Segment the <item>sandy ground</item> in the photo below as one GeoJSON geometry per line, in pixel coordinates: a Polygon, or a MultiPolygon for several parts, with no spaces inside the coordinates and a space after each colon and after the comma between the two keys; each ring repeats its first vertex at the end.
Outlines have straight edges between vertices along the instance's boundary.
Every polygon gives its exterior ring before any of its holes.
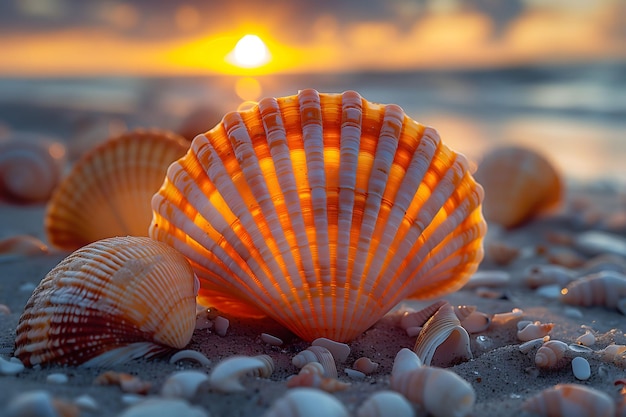
{"type": "MultiPolygon", "coordinates": [[[[512,277],[510,284],[496,289],[502,296],[496,299],[481,297],[472,289],[463,289],[444,298],[454,304],[476,305],[478,310],[489,314],[507,312],[520,307],[524,312],[524,319],[556,323],[549,336],[571,344],[585,330],[580,326],[589,326],[597,336],[596,351],[611,343],[626,344],[626,318],[618,312],[601,307],[577,308],[574,313],[557,299],[544,298],[523,284],[524,271],[528,266],[548,263],[545,254],[537,254],[537,247],[553,251],[573,249],[552,243],[548,238],[556,232],[574,236],[586,230],[605,227],[601,225],[607,213],[625,209],[624,197],[609,186],[583,189],[568,199],[585,202],[551,217],[541,219],[512,231],[490,230],[490,237],[522,249],[523,255],[507,266],[496,266],[487,258],[481,266],[481,270],[504,270],[510,272],[512,277]]],[[[569,365],[553,371],[537,370],[534,365],[534,350],[525,355],[519,351],[515,327],[514,323],[507,326],[493,326],[481,333],[471,335],[473,359],[449,368],[471,383],[476,392],[476,401],[472,416],[503,416],[522,415],[521,406],[525,399],[559,383],[577,383],[604,391],[617,400],[619,388],[614,385],[615,380],[626,376],[625,370],[617,364],[602,360],[596,355],[587,355],[593,373],[588,381],[576,381],[569,365]]],[[[241,379],[247,390],[239,394],[220,394],[209,388],[201,389],[190,402],[215,416],[258,416],[287,391],[285,379],[298,371],[291,363],[291,358],[309,345],[270,320],[243,321],[230,317],[230,326],[225,336],[219,336],[209,330],[196,330],[189,348],[203,352],[213,362],[207,373],[222,359],[235,355],[269,354],[276,362],[276,370],[268,379],[248,377],[241,379]],[[259,339],[262,331],[282,338],[286,342],[280,347],[269,346],[259,339]]],[[[399,311],[421,308],[429,303],[407,301],[350,344],[351,354],[345,364],[338,364],[340,380],[352,383],[350,389],[332,394],[344,403],[351,413],[373,392],[389,388],[389,377],[394,356],[402,347],[413,347],[416,338],[408,337],[398,325],[399,311]],[[363,355],[381,364],[377,371],[361,381],[350,380],[342,371],[363,355]]],[[[96,411],[82,410],[80,416],[100,416],[117,415],[128,407],[120,387],[93,385],[94,378],[106,369],[89,369],[50,366],[40,369],[27,369],[15,376],[0,376],[0,409],[4,409],[11,399],[17,395],[32,390],[45,390],[57,398],[71,402],[80,395],[89,394],[99,404],[96,411]],[[53,372],[68,375],[68,382],[63,384],[46,383],[46,377],[53,372]]],[[[63,252],[31,257],[4,255],[0,256],[0,303],[8,305],[12,313],[0,316],[0,349],[6,358],[12,351],[16,325],[27,299],[41,278],[64,257],[63,252]]],[[[3,203],[0,207],[0,238],[23,233],[43,238],[43,206],[16,206],[3,203]]],[[[149,395],[158,395],[161,385],[170,374],[181,369],[203,369],[200,365],[189,362],[170,364],[165,358],[146,361],[139,360],[112,369],[130,373],[152,383],[149,395]]],[[[613,232],[625,237],[626,231],[620,224],[611,226],[613,232]]],[[[579,256],[588,259],[589,255],[577,252],[579,256]]]]}

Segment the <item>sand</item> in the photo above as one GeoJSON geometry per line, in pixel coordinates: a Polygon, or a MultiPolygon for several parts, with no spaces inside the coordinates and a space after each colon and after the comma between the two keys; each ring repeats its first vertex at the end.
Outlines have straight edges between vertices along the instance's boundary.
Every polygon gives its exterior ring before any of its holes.
{"type": "MultiPolygon", "coordinates": [[[[602,307],[568,307],[555,298],[542,297],[523,283],[524,272],[529,266],[549,263],[544,252],[573,251],[582,259],[591,259],[590,255],[551,242],[553,234],[575,236],[587,230],[600,229],[625,237],[624,224],[605,225],[609,214],[624,210],[624,195],[610,187],[579,187],[568,196],[568,202],[561,211],[510,231],[491,228],[488,241],[497,240],[522,249],[523,254],[507,266],[496,265],[487,257],[479,269],[507,271],[512,277],[509,285],[493,288],[501,297],[493,299],[479,296],[474,289],[464,289],[443,298],[453,304],[475,305],[479,311],[489,314],[508,312],[515,308],[523,309],[524,319],[555,323],[551,338],[572,344],[588,325],[598,339],[593,348],[598,350],[612,343],[626,344],[626,318],[618,312],[602,307]]],[[[213,362],[208,369],[191,362],[171,364],[166,359],[138,360],[111,369],[130,373],[153,384],[148,396],[157,396],[164,381],[171,373],[183,369],[196,369],[208,372],[221,360],[230,356],[267,354],[275,360],[277,370],[268,378],[243,377],[245,393],[221,394],[207,387],[200,390],[190,402],[214,416],[258,416],[287,391],[285,379],[298,371],[291,363],[291,358],[309,345],[270,319],[245,321],[226,316],[231,322],[225,337],[206,329],[196,330],[189,348],[203,352],[213,362]],[[285,343],[279,347],[267,345],[259,339],[262,331],[281,337],[285,343]]],[[[476,393],[476,401],[471,416],[503,416],[522,415],[522,403],[528,398],[559,383],[576,383],[603,391],[617,400],[620,394],[613,381],[626,375],[621,365],[602,360],[596,355],[586,355],[591,365],[591,377],[586,381],[576,381],[569,364],[552,371],[538,370],[534,365],[534,350],[526,354],[520,352],[514,322],[508,325],[492,326],[486,331],[471,335],[473,359],[448,368],[470,382],[476,393]]],[[[400,348],[413,347],[416,338],[408,336],[398,325],[399,316],[403,311],[425,307],[429,302],[406,301],[358,338],[350,343],[351,353],[345,364],[338,363],[339,379],[352,384],[349,389],[333,394],[354,414],[357,407],[372,393],[388,388],[393,359],[400,348]],[[351,380],[343,371],[363,355],[380,364],[378,370],[361,381],[351,380]]],[[[45,390],[57,398],[70,402],[84,394],[90,395],[98,404],[96,411],[83,410],[80,416],[102,416],[117,415],[130,406],[124,400],[126,394],[117,386],[99,386],[92,383],[105,369],[88,369],[69,367],[47,366],[40,369],[27,369],[15,376],[0,376],[0,409],[4,409],[14,396],[33,390],[45,390]],[[66,384],[54,384],[46,381],[47,375],[63,372],[69,378],[66,384]]],[[[0,316],[0,349],[6,358],[12,352],[16,326],[28,297],[41,278],[67,254],[51,253],[38,256],[16,256],[4,254],[0,258],[0,302],[10,308],[11,314],[0,316]]],[[[43,205],[21,206],[5,203],[0,206],[0,237],[27,233],[43,239],[43,205]]]]}

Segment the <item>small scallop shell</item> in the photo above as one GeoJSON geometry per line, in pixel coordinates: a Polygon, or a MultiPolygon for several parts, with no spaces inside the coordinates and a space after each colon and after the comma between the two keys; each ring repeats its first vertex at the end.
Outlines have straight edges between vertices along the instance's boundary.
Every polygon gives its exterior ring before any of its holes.
{"type": "Polygon", "coordinates": [[[562,367],[568,359],[564,355],[569,349],[567,344],[561,341],[551,340],[544,343],[537,351],[535,357],[535,363],[538,368],[555,369],[562,367]]]}
{"type": "Polygon", "coordinates": [[[415,417],[415,412],[413,407],[403,395],[393,391],[378,391],[369,397],[360,405],[356,411],[356,417],[385,417],[389,416],[398,417],[415,417]]]}
{"type": "Polygon", "coordinates": [[[570,417],[613,417],[615,412],[615,405],[612,398],[605,393],[590,387],[574,384],[560,384],[542,391],[524,402],[522,407],[525,411],[533,413],[543,417],[565,416],[570,417]]]}
{"type": "Polygon", "coordinates": [[[423,366],[410,371],[401,373],[391,379],[391,388],[405,396],[409,401],[419,404],[431,415],[436,417],[453,416],[462,417],[471,414],[475,401],[475,392],[472,385],[455,373],[446,369],[427,366],[423,366]]]}
{"type": "Polygon", "coordinates": [[[0,196],[6,200],[26,203],[35,202],[42,202],[49,199],[61,178],[66,160],[66,150],[63,144],[45,139],[25,137],[16,137],[12,140],[0,141],[0,196]]]}
{"type": "Polygon", "coordinates": [[[365,357],[361,357],[354,362],[353,367],[356,370],[368,375],[374,372],[378,369],[379,365],[378,363],[374,362],[369,358],[365,357]]]}
{"type": "Polygon", "coordinates": [[[150,204],[152,196],[158,189],[162,182],[169,164],[184,154],[189,144],[181,138],[166,132],[146,130],[136,130],[108,140],[90,151],[79,160],[68,175],[61,183],[48,203],[45,220],[45,227],[49,243],[63,249],[72,250],[104,238],[116,236],[147,236],[152,214],[150,204]]]}
{"type": "Polygon", "coordinates": [[[543,156],[532,150],[513,146],[509,146],[494,150],[485,156],[479,165],[476,174],[477,180],[485,189],[484,214],[487,221],[499,224],[505,227],[514,227],[539,214],[554,208],[561,203],[564,187],[561,177],[554,166],[543,156]]]}
{"type": "Polygon", "coordinates": [[[315,361],[321,363],[325,371],[325,376],[332,378],[336,378],[338,376],[334,357],[331,352],[326,348],[322,346],[309,346],[306,350],[299,353],[292,358],[292,363],[297,367],[301,368],[309,362],[315,361]]]}
{"type": "Polygon", "coordinates": [[[405,298],[433,298],[460,288],[476,269],[483,255],[482,240],[487,228],[481,213],[482,188],[473,180],[468,159],[444,146],[435,130],[411,120],[399,106],[370,103],[353,90],[340,94],[321,94],[309,88],[293,96],[263,99],[251,109],[228,113],[217,126],[194,139],[187,154],[171,165],[163,185],[151,202],[154,213],[149,235],[173,246],[189,257],[202,283],[198,301],[234,316],[270,316],[308,342],[322,336],[343,343],[363,333],[405,298]]]}
{"type": "Polygon", "coordinates": [[[275,401],[265,414],[262,417],[316,417],[320,416],[331,417],[349,417],[350,413],[340,401],[332,395],[318,389],[301,387],[288,390],[284,396],[275,401]]]}
{"type": "Polygon", "coordinates": [[[267,366],[267,363],[258,358],[245,356],[232,356],[218,363],[209,376],[210,384],[215,390],[225,393],[233,393],[245,391],[245,387],[240,383],[239,378],[244,375],[252,373],[267,366]]]}
{"type": "Polygon", "coordinates": [[[620,305],[620,300],[626,298],[626,275],[613,271],[604,271],[575,280],[561,291],[561,301],[567,304],[589,307],[590,306],[602,306],[615,309],[620,305]]]}
{"type": "Polygon", "coordinates": [[[554,327],[554,323],[541,323],[536,321],[528,324],[524,326],[517,332],[517,336],[519,340],[524,342],[543,337],[549,334],[554,327]]]}
{"type": "Polygon", "coordinates": [[[101,240],[82,248],[68,256],[46,275],[28,301],[17,327],[15,356],[28,366],[50,363],[73,365],[102,366],[123,362],[139,356],[148,356],[174,349],[184,348],[191,339],[195,323],[195,310],[194,273],[186,259],[169,246],[145,237],[121,237],[101,240]]]}
{"type": "Polygon", "coordinates": [[[427,321],[418,336],[416,342],[414,349],[415,352],[425,365],[429,365],[433,363],[440,365],[448,365],[453,362],[461,360],[467,360],[472,358],[469,336],[467,332],[461,325],[451,305],[446,303],[427,321]]]}

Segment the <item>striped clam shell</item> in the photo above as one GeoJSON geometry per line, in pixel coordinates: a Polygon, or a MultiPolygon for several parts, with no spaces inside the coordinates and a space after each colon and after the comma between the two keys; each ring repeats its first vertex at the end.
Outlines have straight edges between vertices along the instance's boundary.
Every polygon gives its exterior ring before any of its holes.
{"type": "Polygon", "coordinates": [[[79,160],[68,175],[61,183],[48,203],[45,220],[45,229],[50,244],[63,249],[74,250],[101,239],[116,236],[146,236],[151,219],[150,199],[159,188],[169,164],[184,154],[188,148],[188,144],[183,138],[164,131],[150,130],[135,130],[110,139],[92,149],[79,160]]]}
{"type": "Polygon", "coordinates": [[[186,259],[171,247],[146,237],[122,237],[105,239],[86,246],[71,254],[50,271],[33,292],[20,318],[16,331],[15,356],[28,366],[51,363],[71,365],[102,366],[123,362],[138,356],[148,356],[184,347],[190,341],[195,325],[195,297],[197,285],[193,270],[186,259]]]}
{"type": "Polygon", "coordinates": [[[379,105],[364,100],[358,93],[322,94],[310,89],[289,97],[263,99],[249,110],[228,113],[216,127],[194,139],[187,154],[169,167],[165,182],[152,201],[154,215],[149,235],[180,250],[190,261],[201,282],[199,302],[237,316],[270,316],[309,342],[321,336],[337,341],[351,341],[406,297],[430,298],[459,289],[476,269],[483,256],[482,239],[487,228],[481,213],[482,188],[472,178],[467,159],[444,146],[435,130],[413,121],[397,105],[379,105]]]}

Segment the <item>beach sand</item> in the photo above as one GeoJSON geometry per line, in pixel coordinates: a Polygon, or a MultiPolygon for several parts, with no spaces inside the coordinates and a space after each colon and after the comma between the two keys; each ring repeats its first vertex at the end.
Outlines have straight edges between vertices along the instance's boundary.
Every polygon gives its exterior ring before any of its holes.
{"type": "MultiPolygon", "coordinates": [[[[242,320],[226,316],[231,321],[226,336],[219,336],[208,329],[196,330],[188,348],[203,352],[212,362],[209,368],[187,361],[170,364],[167,359],[137,360],[124,365],[101,369],[49,366],[38,369],[27,369],[14,376],[0,376],[0,409],[4,409],[13,398],[28,391],[43,390],[58,399],[69,402],[86,393],[97,402],[97,410],[82,410],[80,416],[116,416],[129,407],[125,393],[117,386],[93,385],[94,379],[104,371],[111,369],[132,374],[153,384],[147,396],[157,396],[164,381],[173,372],[183,369],[195,369],[209,372],[221,360],[231,356],[267,354],[273,358],[277,368],[269,378],[244,377],[240,380],[246,388],[244,393],[228,394],[219,393],[209,387],[202,387],[189,402],[213,416],[258,416],[287,391],[286,378],[299,370],[291,364],[291,358],[309,345],[271,320],[242,320]],[[279,347],[267,345],[259,339],[262,332],[281,337],[285,343],[279,347]],[[69,378],[66,384],[47,383],[47,375],[63,372],[69,378]]],[[[624,224],[607,224],[608,213],[624,212],[624,194],[611,187],[591,187],[570,187],[566,205],[558,212],[509,231],[491,227],[487,241],[496,240],[521,249],[522,255],[506,266],[495,265],[487,256],[479,270],[507,271],[512,275],[509,284],[493,288],[501,297],[483,298],[473,289],[464,289],[442,298],[455,305],[475,305],[479,311],[489,314],[510,312],[514,307],[524,310],[523,319],[555,324],[550,334],[551,339],[572,343],[589,327],[596,335],[595,351],[613,343],[626,345],[626,318],[617,311],[601,307],[568,307],[557,299],[542,297],[523,283],[527,267],[549,263],[546,254],[562,250],[573,251],[582,259],[591,259],[593,255],[553,243],[555,235],[574,237],[587,230],[600,229],[625,237],[624,224]]],[[[521,404],[528,398],[559,383],[575,383],[601,390],[618,401],[620,387],[613,384],[616,379],[625,377],[624,360],[608,361],[595,354],[582,354],[591,364],[591,377],[585,381],[577,381],[569,364],[555,370],[538,370],[534,364],[535,349],[525,354],[520,352],[515,320],[505,325],[492,325],[485,331],[471,335],[473,359],[448,368],[470,383],[476,392],[476,401],[471,416],[503,416],[524,415],[521,404]]],[[[416,340],[397,325],[403,311],[420,309],[431,302],[406,301],[351,343],[351,353],[346,363],[337,363],[340,380],[351,383],[350,389],[332,394],[342,402],[353,415],[360,404],[372,393],[389,388],[389,379],[394,357],[401,348],[412,348],[416,340]],[[380,364],[376,372],[359,381],[349,379],[343,371],[362,355],[380,364]]],[[[10,308],[11,314],[0,315],[0,348],[6,358],[12,353],[16,326],[26,302],[35,286],[67,253],[60,252],[27,257],[4,254],[0,259],[0,302],[10,308]]],[[[21,206],[4,203],[0,208],[0,238],[26,233],[43,239],[44,205],[21,206]]]]}

